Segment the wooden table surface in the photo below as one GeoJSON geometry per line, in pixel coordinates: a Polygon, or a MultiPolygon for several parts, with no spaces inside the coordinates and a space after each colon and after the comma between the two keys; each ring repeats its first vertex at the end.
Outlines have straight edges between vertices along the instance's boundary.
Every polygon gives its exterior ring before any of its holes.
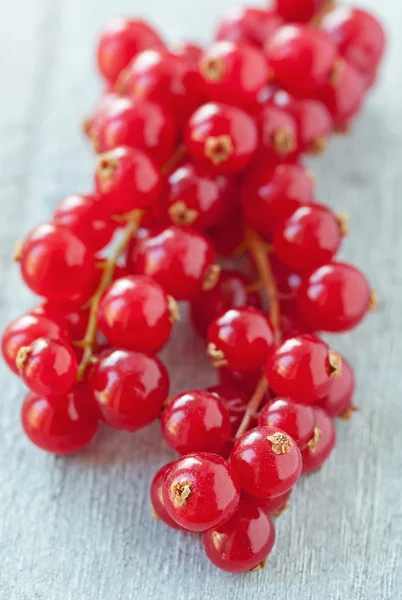
{"type": "MultiPolygon", "coordinates": [[[[197,536],[176,533],[151,518],[148,503],[148,488],[154,470],[173,456],[162,443],[157,424],[137,435],[103,432],[85,453],[69,458],[54,458],[32,447],[20,432],[19,409],[25,390],[1,363],[0,445],[0,600],[242,600],[248,598],[255,600],[397,600],[402,598],[402,459],[402,234],[402,10],[400,0],[363,0],[365,7],[380,10],[391,38],[388,56],[378,85],[350,136],[334,140],[325,156],[311,164],[318,177],[318,199],[351,214],[351,231],[342,255],[366,271],[380,296],[380,308],[356,331],[332,342],[355,366],[359,385],[355,401],[361,409],[350,423],[338,423],[338,447],[324,470],[302,480],[293,496],[292,508],[277,522],[277,544],[265,569],[255,574],[235,577],[216,570],[204,557],[197,536]]],[[[184,34],[205,41],[219,14],[232,3],[228,0],[193,2],[178,0],[129,1],[79,0],[3,0],[0,22],[0,327],[35,303],[21,283],[17,267],[10,262],[14,244],[36,224],[48,218],[55,203],[66,194],[90,189],[94,159],[79,132],[78,124],[95,102],[100,89],[93,66],[94,37],[102,24],[115,14],[140,14],[156,23],[169,40],[177,40],[184,34]]],[[[203,343],[181,325],[164,355],[172,372],[174,390],[211,384],[213,377],[203,358],[203,343]]]]}

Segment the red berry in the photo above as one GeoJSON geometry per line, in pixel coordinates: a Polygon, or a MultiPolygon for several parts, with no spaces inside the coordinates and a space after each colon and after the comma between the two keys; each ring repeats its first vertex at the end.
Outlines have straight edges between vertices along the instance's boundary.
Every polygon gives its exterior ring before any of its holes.
{"type": "Polygon", "coordinates": [[[298,151],[297,142],[297,128],[295,119],[287,110],[278,106],[271,102],[268,102],[262,107],[257,119],[261,137],[260,149],[259,154],[264,158],[265,166],[271,162],[275,163],[291,156],[296,156],[298,151]]]}
{"type": "MultiPolygon", "coordinates": [[[[67,331],[72,340],[79,340],[84,337],[88,324],[89,312],[88,308],[82,308],[79,304],[73,303],[62,303],[46,300],[32,309],[29,314],[36,315],[41,315],[46,317],[52,321],[59,324],[62,329],[67,331]]],[[[41,335],[36,337],[49,337],[49,335],[41,335]]],[[[54,340],[59,338],[50,338],[54,340]]]]}
{"type": "Polygon", "coordinates": [[[268,79],[268,66],[263,52],[254,46],[244,42],[219,41],[212,44],[204,53],[200,61],[200,69],[203,87],[209,98],[214,101],[233,103],[240,106],[254,103],[260,90],[264,87],[268,79]]]}
{"type": "Polygon", "coordinates": [[[347,63],[340,59],[337,63],[337,68],[330,80],[320,91],[320,98],[329,111],[333,119],[335,127],[341,130],[348,126],[350,122],[357,114],[360,110],[365,96],[366,88],[366,81],[360,73],[347,63]]]}
{"type": "Polygon", "coordinates": [[[43,337],[35,339],[29,346],[21,346],[16,357],[16,365],[24,382],[32,391],[41,396],[60,396],[68,392],[72,387],[76,379],[78,367],[77,360],[72,348],[60,341],[52,340],[48,338],[43,337]]]}
{"type": "MultiPolygon", "coordinates": [[[[233,437],[236,433],[241,423],[248,403],[249,397],[246,393],[240,391],[236,388],[221,384],[208,388],[207,391],[208,392],[221,400],[225,406],[229,413],[230,423],[230,432],[233,437]]],[[[250,395],[254,392],[255,386],[250,395]]]]}
{"type": "Polygon", "coordinates": [[[307,324],[316,331],[342,332],[350,330],[360,323],[374,302],[373,293],[363,273],[353,266],[342,262],[334,262],[323,265],[305,277],[298,291],[298,304],[303,317],[307,324]]]}
{"type": "Polygon", "coordinates": [[[83,393],[77,389],[73,389],[65,395],[51,399],[29,392],[25,398],[21,413],[22,426],[27,436],[33,444],[48,452],[60,454],[67,454],[76,452],[87,446],[94,436],[98,427],[98,417],[83,393]]]}
{"type": "Polygon", "coordinates": [[[333,40],[337,47],[348,63],[352,65],[355,69],[364,74],[372,73],[378,66],[384,52],[386,40],[384,31],[378,20],[372,15],[364,10],[343,6],[338,6],[324,16],[320,26],[333,40]]]}
{"type": "Polygon", "coordinates": [[[159,416],[162,406],[168,395],[169,389],[169,376],[162,362],[156,358],[135,352],[122,350],[111,350],[102,353],[98,362],[94,367],[91,373],[90,382],[91,388],[103,416],[103,420],[110,426],[119,429],[133,431],[147,426],[159,416]]]}
{"type": "Polygon", "coordinates": [[[276,496],[268,498],[259,498],[250,495],[243,492],[241,497],[241,501],[251,505],[260,508],[266,515],[280,516],[290,505],[289,499],[291,495],[292,489],[283,494],[276,496]]]}
{"type": "Polygon", "coordinates": [[[312,438],[315,424],[314,414],[311,407],[298,404],[287,398],[277,398],[272,402],[264,407],[259,416],[259,425],[267,426],[281,429],[291,436],[301,450],[306,446],[308,441],[312,438]]]}
{"type": "Polygon", "coordinates": [[[231,368],[240,372],[249,371],[262,367],[274,342],[274,334],[272,326],[264,313],[252,307],[239,307],[227,311],[211,323],[208,329],[208,354],[216,367],[227,365],[231,368]]]}
{"type": "Polygon", "coordinates": [[[327,344],[314,335],[304,334],[293,338],[289,338],[277,345],[267,360],[266,373],[270,387],[276,394],[304,404],[313,404],[323,397],[330,391],[334,378],[341,375],[341,358],[339,354],[330,350],[327,344]]]}
{"type": "Polygon", "coordinates": [[[305,333],[314,333],[314,330],[306,324],[300,312],[296,298],[284,298],[279,301],[280,307],[280,328],[282,340],[291,337],[295,337],[305,333]]]}
{"type": "Polygon", "coordinates": [[[342,371],[340,376],[335,378],[328,394],[317,403],[317,406],[324,409],[328,415],[332,418],[343,415],[351,407],[355,386],[355,379],[353,371],[350,365],[346,359],[342,357],[342,371]]]}
{"type": "Polygon", "coordinates": [[[173,299],[166,294],[159,284],[150,277],[142,275],[133,275],[117,279],[107,290],[100,303],[98,311],[99,328],[113,346],[152,354],[160,350],[168,340],[172,329],[173,322],[179,318],[177,305],[173,299]]]}
{"type": "Polygon", "coordinates": [[[172,519],[167,512],[164,504],[162,486],[166,474],[174,463],[175,462],[170,462],[161,467],[156,473],[152,481],[150,489],[151,508],[155,518],[159,519],[166,523],[171,528],[179,530],[183,530],[184,529],[172,519]]]}
{"type": "Polygon", "coordinates": [[[238,484],[230,464],[223,458],[215,454],[202,452],[189,454],[178,459],[171,467],[165,477],[163,485],[163,498],[167,512],[177,523],[186,529],[194,531],[204,531],[221,524],[231,518],[236,511],[239,503],[240,492],[238,484]]]}
{"type": "Polygon", "coordinates": [[[150,157],[140,150],[124,147],[119,147],[99,156],[95,177],[96,190],[102,196],[100,201],[104,209],[110,214],[117,214],[149,208],[156,203],[162,191],[162,177],[158,166],[150,157]]]}
{"type": "Polygon", "coordinates": [[[244,224],[243,217],[240,211],[235,210],[232,215],[217,227],[209,230],[208,235],[215,249],[216,253],[224,257],[233,257],[241,248],[244,241],[244,224]]]}
{"type": "Polygon", "coordinates": [[[301,284],[302,279],[302,275],[282,262],[275,251],[269,254],[269,258],[271,266],[277,287],[280,301],[290,301],[296,298],[297,291],[301,284]]]}
{"type": "Polygon", "coordinates": [[[275,0],[274,7],[277,13],[285,20],[291,22],[303,22],[305,23],[311,20],[316,13],[325,5],[325,0],[275,0]]]}
{"type": "Polygon", "coordinates": [[[240,486],[246,493],[262,498],[275,496],[284,494],[294,486],[300,475],[302,468],[302,460],[300,450],[292,438],[280,429],[273,427],[260,426],[245,433],[236,441],[230,457],[230,462],[235,473],[239,480],[240,486]]]}
{"type": "Polygon", "coordinates": [[[116,225],[103,214],[103,208],[98,196],[82,195],[76,194],[63,198],[57,206],[53,218],[53,222],[57,225],[65,226],[87,246],[97,251],[105,247],[110,241],[116,229],[116,225]]]}
{"type": "Polygon", "coordinates": [[[252,285],[252,279],[239,271],[231,270],[222,270],[218,283],[212,290],[199,295],[191,303],[191,318],[194,325],[197,330],[202,336],[206,336],[209,324],[218,317],[218,315],[232,308],[247,306],[252,306],[257,308],[261,308],[261,301],[257,292],[249,292],[247,286],[252,285]]]}
{"type": "Polygon", "coordinates": [[[236,194],[235,183],[226,176],[205,173],[189,162],[180,166],[169,175],[168,181],[169,187],[167,204],[169,217],[172,222],[178,225],[189,225],[201,230],[220,225],[229,215],[233,207],[236,194]]]}
{"type": "Polygon", "coordinates": [[[151,275],[165,290],[177,300],[190,300],[199,294],[202,290],[206,291],[213,288],[217,281],[220,271],[214,263],[214,252],[208,239],[198,232],[187,227],[173,226],[159,229],[148,237],[138,241],[131,256],[131,263],[135,273],[151,275]]]}
{"type": "Polygon", "coordinates": [[[199,67],[199,62],[203,53],[202,47],[192,42],[184,42],[174,47],[175,48],[170,52],[185,61],[188,66],[197,71],[199,67]]]}
{"type": "Polygon", "coordinates": [[[300,207],[275,229],[273,241],[277,255],[281,261],[298,271],[309,270],[313,269],[332,260],[340,247],[342,239],[342,227],[338,216],[324,205],[312,204],[300,207]]]}
{"type": "Polygon", "coordinates": [[[233,42],[246,42],[261,48],[270,37],[283,23],[282,19],[274,12],[258,8],[244,7],[236,6],[229,9],[219,24],[217,32],[215,36],[217,40],[229,40],[233,42]]]}
{"type": "Polygon", "coordinates": [[[183,393],[172,399],[163,411],[161,425],[163,435],[168,445],[182,455],[194,452],[211,452],[218,453],[230,436],[230,422],[228,409],[218,397],[204,390],[195,390],[183,393]]]}
{"type": "Polygon", "coordinates": [[[185,133],[185,142],[188,151],[196,163],[205,168],[220,173],[235,173],[240,171],[251,161],[255,154],[258,142],[258,134],[256,125],[249,115],[237,107],[218,103],[209,103],[203,105],[194,112],[188,122],[185,133]]]}
{"type": "Polygon", "coordinates": [[[266,55],[276,83],[295,96],[309,97],[314,96],[319,89],[329,81],[337,55],[336,46],[326,34],[319,30],[307,25],[285,25],[277,30],[271,37],[265,47],[266,55]]]}
{"type": "Polygon", "coordinates": [[[130,61],[134,56],[143,50],[154,47],[163,47],[164,44],[158,34],[144,21],[119,18],[111,20],[100,36],[97,52],[98,67],[102,74],[110,83],[114,83],[122,70],[130,61]]]}
{"type": "Polygon", "coordinates": [[[2,337],[1,343],[3,356],[8,366],[17,375],[19,371],[16,365],[16,359],[19,349],[24,346],[30,346],[34,340],[40,337],[45,337],[57,341],[70,342],[67,330],[57,322],[55,322],[44,316],[33,314],[28,314],[17,318],[11,322],[5,330],[2,337]]]}
{"type": "Polygon", "coordinates": [[[315,436],[307,447],[302,453],[303,465],[303,474],[307,474],[319,469],[328,458],[335,446],[336,440],[336,431],[332,420],[323,409],[317,407],[313,407],[315,418],[315,436]]]}
{"type": "Polygon", "coordinates": [[[264,235],[271,236],[277,224],[287,217],[302,204],[308,204],[313,201],[314,193],[314,184],[307,170],[298,165],[284,164],[268,168],[259,167],[247,174],[242,187],[241,194],[242,205],[246,218],[252,227],[264,235]]]}
{"type": "Polygon", "coordinates": [[[255,371],[241,372],[235,371],[227,367],[221,367],[218,372],[219,380],[222,386],[228,386],[234,388],[249,397],[251,397],[254,392],[261,377],[261,369],[256,369],[255,371]]]}
{"type": "Polygon", "coordinates": [[[48,299],[60,301],[68,301],[73,300],[89,286],[93,272],[93,253],[82,241],[66,228],[58,225],[48,224],[42,224],[33,229],[24,242],[20,262],[21,273],[25,283],[33,292],[48,299]]]}
{"type": "Polygon", "coordinates": [[[117,93],[111,92],[107,92],[102,96],[90,117],[84,120],[82,124],[83,133],[87,136],[95,152],[101,152],[104,143],[103,128],[106,120],[109,114],[114,108],[116,104],[120,106],[119,100],[121,99],[117,93]]]}
{"type": "Polygon", "coordinates": [[[205,532],[203,536],[203,545],[208,558],[215,566],[226,571],[236,573],[262,568],[274,545],[275,539],[275,531],[272,519],[259,508],[242,500],[236,513],[229,521],[205,532]]]}

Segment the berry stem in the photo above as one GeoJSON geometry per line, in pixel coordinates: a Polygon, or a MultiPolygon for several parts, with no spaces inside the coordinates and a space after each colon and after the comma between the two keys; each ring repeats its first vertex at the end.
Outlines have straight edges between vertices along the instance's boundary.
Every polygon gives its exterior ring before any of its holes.
{"type": "Polygon", "coordinates": [[[256,231],[246,224],[245,237],[245,241],[248,249],[254,260],[260,279],[262,286],[267,296],[269,303],[269,317],[274,330],[275,342],[280,341],[280,311],[278,297],[278,292],[274,276],[272,270],[265,243],[256,231]]]}
{"type": "Polygon", "coordinates": [[[335,0],[327,0],[321,7],[314,15],[310,21],[310,25],[315,27],[319,27],[321,25],[321,21],[322,21],[326,14],[335,8],[335,0]]]}
{"type": "Polygon", "coordinates": [[[186,146],[182,142],[176,149],[175,151],[165,164],[162,166],[161,171],[163,175],[167,175],[171,173],[185,156],[186,156],[187,152],[186,146]]]}
{"type": "Polygon", "coordinates": [[[267,379],[264,374],[261,378],[258,383],[255,391],[248,404],[244,415],[241,423],[235,435],[235,439],[238,439],[249,428],[250,422],[252,418],[258,411],[265,394],[269,387],[267,379]]]}
{"type": "Polygon", "coordinates": [[[99,304],[104,293],[111,283],[118,259],[123,252],[127,247],[132,237],[138,229],[141,218],[143,214],[143,210],[136,210],[131,213],[130,220],[128,220],[123,232],[121,240],[111,256],[106,262],[101,280],[97,289],[91,300],[88,324],[84,338],[78,345],[84,348],[84,353],[78,369],[77,380],[81,380],[88,366],[93,360],[93,351],[95,346],[98,321],[97,315],[99,304]]]}

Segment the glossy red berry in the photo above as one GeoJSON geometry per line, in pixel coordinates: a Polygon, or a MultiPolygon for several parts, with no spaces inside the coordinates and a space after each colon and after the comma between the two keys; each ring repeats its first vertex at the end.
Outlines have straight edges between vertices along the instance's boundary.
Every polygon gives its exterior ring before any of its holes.
{"type": "Polygon", "coordinates": [[[251,505],[256,506],[262,510],[265,514],[275,516],[280,516],[290,505],[289,499],[291,495],[292,489],[283,494],[276,496],[268,498],[257,498],[256,496],[252,496],[243,492],[241,496],[241,501],[251,505]]]}
{"type": "Polygon", "coordinates": [[[233,209],[236,192],[235,182],[225,175],[218,175],[206,173],[194,164],[188,162],[175,169],[168,177],[168,190],[167,209],[169,218],[172,223],[179,225],[189,225],[197,229],[202,230],[220,225],[229,215],[233,209]]]}
{"type": "Polygon", "coordinates": [[[53,221],[56,225],[60,225],[66,227],[86,245],[96,251],[100,250],[106,246],[110,241],[116,229],[116,224],[111,221],[104,213],[102,205],[96,195],[84,195],[76,194],[63,198],[57,206],[53,216],[53,221]]]}
{"type": "Polygon", "coordinates": [[[323,409],[318,407],[313,407],[315,418],[315,436],[312,441],[302,453],[303,467],[303,474],[307,474],[319,469],[329,457],[335,446],[336,440],[336,432],[333,421],[323,409]]]}
{"type": "Polygon", "coordinates": [[[173,47],[171,51],[172,53],[180,58],[185,61],[188,66],[197,71],[198,71],[199,67],[199,62],[203,53],[203,50],[201,46],[192,42],[183,42],[173,47]]]}
{"type": "Polygon", "coordinates": [[[198,232],[187,227],[173,226],[159,229],[147,237],[138,241],[129,260],[135,273],[150,275],[163,287],[165,291],[177,300],[190,300],[199,294],[202,290],[207,291],[213,288],[219,278],[219,269],[214,263],[215,258],[213,249],[208,239],[198,232]]]}
{"type": "Polygon", "coordinates": [[[133,275],[121,278],[115,281],[108,289],[101,300],[98,311],[99,328],[113,346],[152,354],[160,350],[168,340],[172,329],[172,324],[179,319],[178,308],[173,298],[167,296],[162,287],[150,277],[143,275],[133,275]]]}
{"type": "Polygon", "coordinates": [[[42,224],[32,230],[23,243],[20,261],[21,274],[26,285],[36,294],[52,300],[63,301],[73,300],[89,286],[93,272],[93,252],[76,236],[66,228],[58,225],[50,224],[42,224]]]}
{"type": "Polygon", "coordinates": [[[261,377],[261,370],[257,369],[253,371],[243,372],[234,371],[228,367],[223,367],[219,369],[218,374],[220,383],[224,386],[228,386],[237,390],[238,390],[250,398],[254,392],[261,377]]]}
{"type": "Polygon", "coordinates": [[[185,133],[185,143],[188,151],[196,163],[205,168],[220,173],[235,173],[241,171],[253,158],[257,149],[258,141],[258,135],[257,128],[252,118],[239,108],[225,104],[211,102],[203,105],[194,112],[188,121],[185,133]]]}
{"type": "Polygon", "coordinates": [[[208,235],[217,254],[224,257],[233,257],[241,250],[244,239],[244,224],[242,216],[239,210],[234,210],[232,215],[217,227],[208,230],[208,235]]]}
{"type": "Polygon", "coordinates": [[[259,425],[267,426],[281,429],[291,436],[300,449],[302,450],[313,436],[315,422],[314,415],[312,408],[292,401],[288,398],[277,398],[264,407],[259,416],[259,425]]]}
{"type": "Polygon", "coordinates": [[[297,271],[311,270],[332,260],[339,249],[342,241],[343,234],[341,217],[337,215],[324,205],[312,204],[305,206],[301,206],[284,221],[276,227],[273,238],[273,243],[279,259],[297,271]]]}
{"type": "Polygon", "coordinates": [[[296,298],[283,298],[279,300],[280,310],[280,330],[282,339],[298,336],[305,333],[314,333],[314,330],[308,325],[306,323],[301,314],[296,298]]]}
{"type": "Polygon", "coordinates": [[[170,527],[177,530],[182,530],[184,529],[172,519],[167,512],[164,504],[162,487],[165,476],[174,462],[170,462],[161,467],[156,473],[151,483],[150,491],[151,507],[154,517],[161,520],[170,527]]]}
{"type": "Polygon", "coordinates": [[[300,450],[292,438],[283,431],[274,427],[260,426],[243,434],[236,442],[230,456],[230,462],[241,487],[246,493],[262,498],[275,496],[284,494],[293,487],[301,474],[302,466],[302,460],[300,450]]]}
{"type": "Polygon", "coordinates": [[[354,373],[348,361],[344,358],[342,358],[342,371],[339,377],[335,378],[328,394],[317,403],[317,406],[324,409],[328,415],[332,418],[345,415],[351,406],[355,388],[355,380],[354,373]]]}
{"type": "Polygon", "coordinates": [[[96,433],[98,426],[98,416],[84,394],[79,389],[73,389],[65,395],[52,399],[29,392],[26,397],[22,406],[21,419],[24,431],[32,443],[45,451],[58,454],[68,454],[76,452],[88,445],[96,433]]]}
{"type": "Polygon", "coordinates": [[[203,390],[195,390],[180,394],[171,400],[162,413],[161,428],[165,440],[171,448],[181,454],[187,454],[193,452],[210,452],[219,453],[230,435],[230,422],[228,410],[222,401],[215,395],[203,390]]]}
{"type": "Polygon", "coordinates": [[[358,114],[364,101],[367,84],[365,77],[341,58],[337,63],[337,67],[329,81],[320,91],[320,98],[327,108],[330,113],[336,128],[342,130],[349,125],[350,121],[358,114]]]}
{"type": "Polygon", "coordinates": [[[273,548],[275,540],[275,529],[271,518],[259,508],[241,500],[238,510],[232,518],[227,522],[203,533],[203,544],[207,556],[212,563],[219,568],[232,573],[256,570],[263,567],[268,556],[273,548]]]}
{"type": "Polygon", "coordinates": [[[92,391],[102,413],[104,421],[113,428],[134,431],[147,426],[159,416],[163,403],[169,394],[169,377],[165,367],[159,359],[136,352],[121,350],[112,350],[102,353],[98,362],[91,371],[90,384],[92,391]]]}
{"type": "Polygon", "coordinates": [[[284,164],[268,168],[259,167],[249,172],[245,178],[241,191],[241,200],[246,219],[258,231],[264,235],[270,237],[278,223],[287,217],[302,204],[308,204],[312,202],[314,197],[314,184],[307,170],[298,165],[284,164]]]}
{"type": "Polygon", "coordinates": [[[310,26],[304,25],[285,25],[277,30],[271,37],[265,47],[267,59],[276,83],[294,96],[313,97],[319,89],[329,81],[337,56],[337,48],[330,38],[323,32],[310,26]]]}
{"type": "MultiPolygon", "coordinates": [[[[70,338],[76,341],[83,338],[87,327],[89,315],[89,308],[84,308],[76,303],[62,303],[46,300],[29,311],[31,315],[41,315],[46,317],[60,326],[64,330],[68,332],[70,338]]],[[[50,337],[46,334],[41,334],[36,337],[50,337]]],[[[51,339],[60,339],[52,337],[51,339]]]]}
{"type": "Polygon", "coordinates": [[[228,310],[211,323],[208,329],[208,354],[213,364],[218,367],[227,365],[231,368],[238,371],[252,371],[263,366],[274,343],[274,332],[271,324],[263,312],[252,307],[239,307],[228,310]]]}
{"type": "Polygon", "coordinates": [[[242,421],[250,396],[236,388],[221,384],[208,388],[207,391],[208,392],[221,400],[228,411],[230,420],[230,432],[232,437],[234,437],[242,421]]]}
{"type": "Polygon", "coordinates": [[[360,72],[366,74],[372,73],[377,67],[384,53],[386,40],[384,31],[378,20],[371,14],[363,10],[346,6],[338,6],[324,16],[321,22],[320,26],[332,39],[347,62],[360,72]]]}
{"type": "Polygon", "coordinates": [[[239,503],[240,492],[237,480],[229,463],[221,457],[215,454],[200,452],[186,455],[177,460],[171,467],[165,477],[163,485],[163,498],[167,512],[177,523],[186,529],[194,531],[204,531],[221,524],[230,519],[236,511],[239,503]]]}
{"type": "Polygon", "coordinates": [[[285,21],[292,22],[301,22],[305,23],[311,20],[325,4],[325,0],[274,0],[274,9],[285,21]]]}
{"type": "Polygon", "coordinates": [[[143,151],[126,147],[119,147],[99,156],[95,177],[96,190],[101,196],[100,202],[106,212],[110,214],[117,214],[149,208],[157,201],[162,191],[162,177],[159,168],[155,162],[147,155],[143,151]]]}
{"type": "Polygon", "coordinates": [[[245,42],[217,41],[210,46],[204,53],[200,61],[200,70],[204,91],[212,101],[233,103],[237,105],[247,105],[255,102],[258,94],[265,85],[268,79],[268,65],[263,52],[254,46],[245,42]]]}
{"type": "Polygon", "coordinates": [[[5,330],[2,336],[1,343],[3,357],[9,368],[18,375],[19,371],[16,365],[16,359],[19,349],[24,346],[30,346],[35,339],[42,337],[46,337],[53,340],[69,343],[70,339],[66,329],[57,322],[51,320],[45,316],[33,314],[28,314],[17,318],[10,323],[5,330]]]}
{"type": "Polygon", "coordinates": [[[42,396],[60,396],[68,392],[72,387],[76,379],[78,367],[77,360],[72,348],[60,341],[52,340],[48,338],[43,337],[35,339],[29,346],[21,346],[16,357],[16,366],[25,384],[35,393],[42,396]]]}
{"type": "Polygon", "coordinates": [[[308,334],[304,334],[293,338],[289,338],[277,345],[267,360],[266,373],[270,387],[277,395],[288,397],[292,400],[304,404],[313,404],[323,397],[330,391],[334,378],[341,375],[342,360],[340,355],[329,349],[328,345],[316,336],[308,334]]]}
{"type": "Polygon", "coordinates": [[[308,325],[317,331],[341,332],[350,330],[359,324],[372,306],[374,302],[374,295],[365,276],[354,266],[340,262],[332,262],[320,267],[305,277],[298,291],[298,304],[303,317],[308,325]]]}
{"type": "Polygon", "coordinates": [[[209,325],[214,320],[222,313],[232,308],[247,306],[252,306],[256,308],[261,308],[261,301],[257,292],[250,292],[247,288],[253,283],[251,278],[239,271],[231,270],[223,270],[220,275],[219,281],[211,291],[202,293],[191,302],[191,317],[193,324],[201,336],[206,336],[209,325]]]}
{"type": "Polygon", "coordinates": [[[261,138],[260,142],[259,157],[264,159],[265,166],[271,162],[275,163],[291,156],[296,156],[298,152],[297,126],[294,117],[285,109],[276,105],[272,102],[267,102],[261,109],[257,119],[261,138]]]}
{"type": "Polygon", "coordinates": [[[164,44],[159,36],[145,21],[119,18],[111,20],[100,36],[97,52],[98,67],[103,76],[111,83],[115,82],[120,73],[127,65],[134,56],[143,50],[154,47],[163,47],[164,44]]]}
{"type": "Polygon", "coordinates": [[[284,23],[277,13],[259,8],[234,6],[227,11],[220,22],[215,36],[217,40],[229,40],[233,42],[246,42],[260,48],[265,44],[272,34],[277,29],[284,23]]]}

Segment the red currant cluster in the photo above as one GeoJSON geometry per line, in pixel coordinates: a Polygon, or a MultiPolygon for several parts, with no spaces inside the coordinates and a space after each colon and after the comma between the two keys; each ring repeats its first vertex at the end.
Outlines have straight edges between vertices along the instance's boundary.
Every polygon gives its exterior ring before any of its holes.
{"type": "Polygon", "coordinates": [[[365,11],[333,6],[323,0],[276,0],[271,10],[240,8],[230,11],[219,24],[215,40],[205,51],[191,43],[170,50],[150,26],[139,20],[115,19],[101,35],[98,46],[98,65],[108,88],[84,129],[98,155],[93,193],[63,198],[49,222],[36,227],[16,249],[24,283],[43,301],[7,327],[1,342],[5,362],[30,388],[22,407],[22,426],[29,439],[42,449],[60,454],[78,451],[91,442],[100,421],[113,428],[135,432],[160,417],[165,442],[182,457],[159,470],[150,485],[153,513],[173,528],[200,531],[207,556],[217,567],[234,572],[261,568],[273,546],[276,534],[271,516],[283,510],[300,475],[320,468],[335,446],[334,417],[351,413],[354,375],[349,363],[317,336],[317,332],[345,332],[356,326],[376,301],[365,276],[353,266],[334,259],[347,232],[347,216],[314,201],[314,178],[303,165],[303,155],[321,153],[332,131],[345,130],[357,114],[374,79],[386,43],[381,25],[365,11]],[[180,319],[177,301],[189,301],[192,324],[207,341],[207,354],[218,369],[220,384],[208,389],[187,391],[170,400],[168,371],[156,355],[169,339],[174,323],[180,319]],[[235,257],[246,257],[236,268],[222,270],[215,257],[235,257]]]}

